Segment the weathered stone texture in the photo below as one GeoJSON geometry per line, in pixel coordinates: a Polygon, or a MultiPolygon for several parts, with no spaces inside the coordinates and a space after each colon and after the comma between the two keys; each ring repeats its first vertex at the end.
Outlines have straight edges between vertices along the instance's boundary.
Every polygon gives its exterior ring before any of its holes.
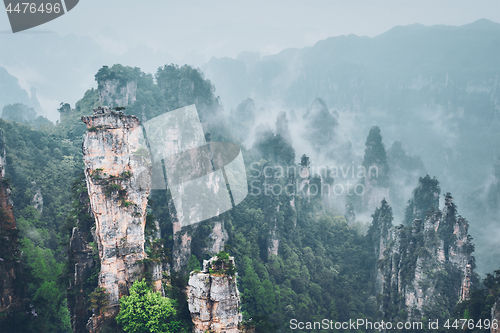
{"type": "Polygon", "coordinates": [[[112,79],[101,82],[99,90],[99,98],[101,103],[105,105],[124,106],[129,106],[127,105],[132,104],[136,101],[137,81],[130,81],[125,84],[127,85],[120,85],[120,81],[116,79],[112,79]]]}
{"type": "MultiPolygon", "coordinates": [[[[441,302],[443,283],[438,280],[440,275],[448,275],[453,284],[452,288],[455,292],[455,300],[450,300],[450,307],[460,300],[467,300],[470,294],[473,272],[473,259],[472,254],[473,248],[468,231],[468,222],[460,216],[457,216],[456,209],[451,196],[447,196],[443,210],[428,214],[426,220],[415,219],[410,227],[396,226],[389,229],[385,226],[378,234],[379,241],[375,240],[375,252],[379,260],[376,285],[378,286],[382,277],[382,288],[378,289],[385,297],[389,305],[397,305],[408,313],[409,318],[419,319],[427,309],[431,309],[436,304],[441,302]]],[[[381,307],[385,312],[386,304],[381,307]]]]}
{"type": "Polygon", "coordinates": [[[80,228],[76,227],[72,231],[72,235],[70,239],[70,244],[68,253],[70,262],[74,263],[74,272],[73,277],[70,281],[69,289],[75,292],[68,295],[68,305],[71,315],[71,322],[73,333],[87,333],[86,326],[88,320],[91,315],[91,311],[89,310],[88,295],[84,294],[83,290],[92,271],[92,270],[96,264],[91,247],[85,239],[80,228]]]}
{"type": "Polygon", "coordinates": [[[86,181],[90,199],[90,203],[96,222],[95,240],[98,245],[101,268],[98,285],[105,288],[109,294],[109,316],[117,313],[119,302],[119,297],[127,293],[132,282],[142,273],[143,267],[137,262],[145,258],[144,245],[144,230],[146,219],[147,198],[151,189],[150,161],[144,142],[139,120],[135,117],[112,111],[109,107],[94,109],[94,115],[82,117],[83,122],[87,124],[88,132],[84,135],[83,150],[86,181]]]}
{"type": "MultiPolygon", "coordinates": [[[[242,320],[242,316],[239,310],[240,306],[240,299],[235,276],[209,274],[209,268],[212,262],[218,258],[214,256],[211,260],[204,261],[204,267],[203,272],[192,272],[188,284],[188,305],[192,320],[195,326],[194,333],[203,333],[209,330],[216,332],[234,333],[239,332],[239,326],[242,320]]],[[[234,258],[230,257],[230,261],[234,264],[234,258]]]]}

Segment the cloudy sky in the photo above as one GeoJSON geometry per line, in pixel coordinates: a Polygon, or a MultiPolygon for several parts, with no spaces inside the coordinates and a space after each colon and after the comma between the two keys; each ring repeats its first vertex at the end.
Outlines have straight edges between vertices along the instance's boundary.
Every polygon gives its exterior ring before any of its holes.
{"type": "Polygon", "coordinates": [[[29,93],[31,87],[37,88],[37,97],[46,116],[53,120],[58,119],[57,107],[62,100],[73,105],[87,89],[95,86],[94,75],[103,64],[112,65],[116,63],[140,67],[144,72],[154,73],[158,67],[168,63],[187,64],[201,68],[212,57],[235,57],[242,51],[258,51],[262,56],[277,53],[286,48],[312,46],[319,40],[334,36],[353,34],[373,37],[399,25],[407,25],[417,23],[428,26],[437,24],[460,26],[484,18],[500,23],[500,0],[265,0],[80,0],[77,6],[66,14],[48,23],[16,34],[12,34],[6,11],[0,11],[0,65],[17,78],[20,86],[29,93]]]}
{"type": "MultiPolygon", "coordinates": [[[[313,45],[317,41],[326,37],[350,34],[374,36],[384,32],[395,26],[417,23],[428,25],[440,24],[449,25],[463,25],[484,18],[500,23],[500,1],[496,0],[362,0],[251,0],[150,0],[146,1],[128,0],[81,0],[75,8],[64,16],[36,28],[37,30],[52,31],[64,36],[71,33],[90,36],[112,52],[120,54],[135,46],[144,44],[154,49],[172,54],[178,59],[223,56],[234,57],[243,50],[258,51],[264,55],[278,52],[287,47],[301,47],[313,45]]],[[[0,12],[0,32],[10,31],[6,12],[0,12]]]]}

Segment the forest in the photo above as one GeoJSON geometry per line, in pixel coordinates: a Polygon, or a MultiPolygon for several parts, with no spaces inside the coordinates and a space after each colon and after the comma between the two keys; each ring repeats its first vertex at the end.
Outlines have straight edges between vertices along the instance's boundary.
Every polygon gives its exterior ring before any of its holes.
{"type": "MultiPolygon", "coordinates": [[[[200,223],[182,228],[182,234],[189,235],[190,243],[182,243],[176,230],[170,190],[151,190],[147,202],[143,270],[120,301],[120,314],[103,322],[99,332],[191,332],[194,326],[185,290],[192,272],[201,272],[205,261],[215,256],[224,263],[234,256],[235,267],[210,273],[236,277],[241,303],[241,332],[292,332],[290,322],[320,322],[324,319],[341,322],[357,319],[369,321],[422,321],[424,332],[448,332],[447,328],[432,329],[425,325],[429,320],[471,320],[476,324],[466,332],[488,332],[492,322],[492,309],[500,303],[500,267],[482,275],[476,273],[475,241],[468,231],[469,219],[453,201],[453,194],[436,177],[428,174],[421,156],[411,154],[401,141],[384,141],[384,125],[374,123],[363,133],[361,155],[354,149],[352,137],[346,135],[341,110],[327,106],[340,103],[337,96],[329,100],[310,95],[309,87],[291,86],[289,92],[296,99],[308,99],[308,108],[284,107],[277,111],[250,98],[243,99],[236,107],[226,111],[214,85],[200,70],[187,65],[166,64],[153,74],[145,73],[139,68],[117,64],[103,67],[95,74],[95,87],[87,90],[76,104],[60,103],[60,120],[55,124],[25,104],[15,103],[4,106],[0,121],[0,165],[2,169],[0,201],[0,293],[3,307],[9,297],[16,300],[0,313],[0,332],[86,332],[88,317],[105,315],[108,304],[106,290],[99,286],[100,256],[82,150],[83,136],[100,129],[87,127],[81,120],[99,106],[108,106],[126,116],[134,115],[141,123],[190,104],[196,106],[207,142],[234,142],[242,148],[250,195],[233,209],[200,223]],[[90,249],[81,284],[76,285],[75,265],[81,262],[73,247],[75,227],[90,249]],[[154,289],[151,269],[155,264],[170,268],[163,271],[163,295],[154,289]],[[219,223],[225,236],[219,252],[214,250],[212,234],[219,223]],[[337,171],[347,166],[368,171],[351,175],[337,171]],[[11,201],[16,228],[12,228],[7,196],[11,201]],[[337,193],[341,189],[363,188],[362,192],[337,193]],[[422,303],[411,303],[413,298],[422,299],[422,303]]],[[[482,204],[490,217],[500,210],[500,159],[496,159],[491,176],[495,181],[488,187],[488,202],[482,204]]],[[[280,75],[264,62],[259,64],[262,75],[280,75]]],[[[110,187],[109,200],[122,189],[110,187]]],[[[258,94],[271,93],[263,84],[258,94]]],[[[488,257],[488,269],[496,261],[488,257]]],[[[341,67],[327,70],[343,72],[341,67]]],[[[129,206],[124,198],[121,206],[129,206]]]]}

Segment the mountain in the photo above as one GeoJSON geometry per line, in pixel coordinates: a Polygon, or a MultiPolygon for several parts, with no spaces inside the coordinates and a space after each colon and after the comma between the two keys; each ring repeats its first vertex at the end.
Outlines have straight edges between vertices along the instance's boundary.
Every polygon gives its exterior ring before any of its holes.
{"type": "MultiPolygon", "coordinates": [[[[251,97],[259,107],[294,109],[300,115],[317,98],[323,99],[328,106],[339,113],[339,122],[345,131],[343,137],[350,140],[354,152],[361,156],[364,142],[361,138],[375,125],[381,128],[386,142],[399,141],[411,155],[420,156],[428,174],[438,177],[444,188],[455,194],[455,200],[470,219],[470,233],[484,240],[484,212],[473,201],[475,197],[484,195],[496,154],[500,151],[500,80],[500,24],[483,19],[463,26],[425,26],[417,24],[396,27],[374,38],[351,35],[326,38],[310,47],[299,49],[287,49],[277,54],[264,57],[250,68],[241,59],[213,58],[203,67],[207,76],[215,85],[226,108],[235,108],[241,100],[251,97]]],[[[495,245],[493,241],[479,242],[477,250],[487,252],[495,245]]],[[[482,272],[490,271],[493,267],[480,259],[477,265],[482,272]]],[[[491,220],[487,225],[498,231],[491,220]]]]}
{"type": "Polygon", "coordinates": [[[28,96],[28,94],[25,90],[21,88],[16,77],[10,74],[4,67],[0,67],[0,110],[2,110],[6,105],[10,104],[21,103],[34,108],[36,110],[40,112],[41,108],[36,96],[36,89],[31,87],[31,96],[28,96]]]}

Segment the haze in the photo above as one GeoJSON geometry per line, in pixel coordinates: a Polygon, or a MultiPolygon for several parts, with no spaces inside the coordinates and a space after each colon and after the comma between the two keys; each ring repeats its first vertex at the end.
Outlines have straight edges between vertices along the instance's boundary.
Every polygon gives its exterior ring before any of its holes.
{"type": "MultiPolygon", "coordinates": [[[[263,0],[245,1],[222,0],[212,1],[200,0],[176,1],[82,0],[74,10],[59,18],[27,32],[32,33],[37,30],[52,31],[62,35],[73,34],[92,37],[106,50],[116,54],[122,54],[139,43],[171,54],[178,59],[199,65],[213,56],[220,57],[225,56],[234,57],[242,51],[259,51],[263,55],[276,53],[285,48],[311,46],[316,42],[327,37],[350,34],[376,36],[395,26],[417,23],[425,25],[462,25],[483,18],[498,22],[500,18],[500,2],[491,0],[469,1],[385,1],[279,0],[267,1],[263,0]]],[[[0,12],[0,32],[11,32],[6,13],[0,12]]]]}

